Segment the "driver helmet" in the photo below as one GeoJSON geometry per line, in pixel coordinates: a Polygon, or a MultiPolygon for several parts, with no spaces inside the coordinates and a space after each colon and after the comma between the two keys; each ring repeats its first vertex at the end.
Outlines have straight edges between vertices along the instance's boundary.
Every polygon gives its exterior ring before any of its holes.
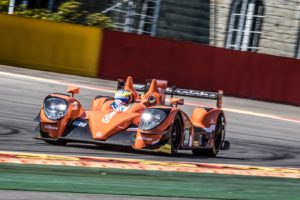
{"type": "Polygon", "coordinates": [[[128,90],[122,89],[118,90],[117,90],[114,97],[115,98],[115,102],[118,104],[125,105],[131,102],[132,102],[132,92],[128,90]]]}

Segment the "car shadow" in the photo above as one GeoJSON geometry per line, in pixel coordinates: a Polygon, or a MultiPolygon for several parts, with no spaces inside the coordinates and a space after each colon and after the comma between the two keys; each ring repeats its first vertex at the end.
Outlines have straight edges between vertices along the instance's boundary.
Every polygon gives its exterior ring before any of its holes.
{"type": "Polygon", "coordinates": [[[89,149],[94,150],[99,150],[107,152],[115,152],[119,153],[122,157],[122,153],[138,155],[143,156],[157,156],[167,158],[169,160],[173,158],[187,159],[192,160],[199,160],[200,157],[202,159],[200,160],[211,159],[216,159],[237,160],[246,160],[243,158],[237,158],[222,156],[218,156],[214,158],[207,156],[194,156],[190,150],[180,150],[177,154],[173,155],[166,153],[160,152],[156,152],[152,150],[145,150],[147,149],[140,150],[134,149],[130,147],[126,146],[122,146],[109,144],[103,144],[95,145],[91,144],[73,143],[68,143],[67,146],[75,148],[89,149]]]}

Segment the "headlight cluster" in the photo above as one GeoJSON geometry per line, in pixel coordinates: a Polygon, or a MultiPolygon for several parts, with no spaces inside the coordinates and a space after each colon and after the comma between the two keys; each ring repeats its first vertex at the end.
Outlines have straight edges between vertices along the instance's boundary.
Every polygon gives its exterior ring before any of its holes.
{"type": "Polygon", "coordinates": [[[161,110],[157,109],[146,109],[143,113],[141,117],[141,119],[139,127],[142,130],[150,130],[156,127],[161,124],[166,117],[167,116],[165,112],[161,110]]]}
{"type": "Polygon", "coordinates": [[[65,116],[67,112],[68,108],[68,106],[67,102],[63,99],[52,97],[48,98],[44,101],[44,112],[47,118],[51,120],[57,120],[65,116]]]}

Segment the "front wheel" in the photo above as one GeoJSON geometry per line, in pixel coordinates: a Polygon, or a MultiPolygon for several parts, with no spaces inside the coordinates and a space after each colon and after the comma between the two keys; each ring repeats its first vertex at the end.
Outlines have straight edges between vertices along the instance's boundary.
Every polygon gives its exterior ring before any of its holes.
{"type": "Polygon", "coordinates": [[[172,124],[171,137],[171,154],[173,155],[177,153],[180,146],[180,142],[181,128],[182,130],[181,126],[181,122],[179,117],[177,116],[174,121],[173,126],[172,124]]]}
{"type": "Polygon", "coordinates": [[[212,138],[212,144],[211,142],[212,148],[206,149],[193,149],[192,151],[194,155],[199,156],[212,157],[216,157],[222,147],[224,141],[225,135],[225,125],[226,125],[224,116],[222,115],[220,115],[214,132],[212,138]]]}

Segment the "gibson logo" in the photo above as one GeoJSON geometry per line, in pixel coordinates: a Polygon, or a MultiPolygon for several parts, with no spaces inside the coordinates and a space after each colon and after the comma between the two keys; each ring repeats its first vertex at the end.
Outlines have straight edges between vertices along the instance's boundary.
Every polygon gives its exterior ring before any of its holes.
{"type": "Polygon", "coordinates": [[[54,130],[58,130],[58,127],[49,125],[45,125],[44,127],[45,129],[54,130]]]}

